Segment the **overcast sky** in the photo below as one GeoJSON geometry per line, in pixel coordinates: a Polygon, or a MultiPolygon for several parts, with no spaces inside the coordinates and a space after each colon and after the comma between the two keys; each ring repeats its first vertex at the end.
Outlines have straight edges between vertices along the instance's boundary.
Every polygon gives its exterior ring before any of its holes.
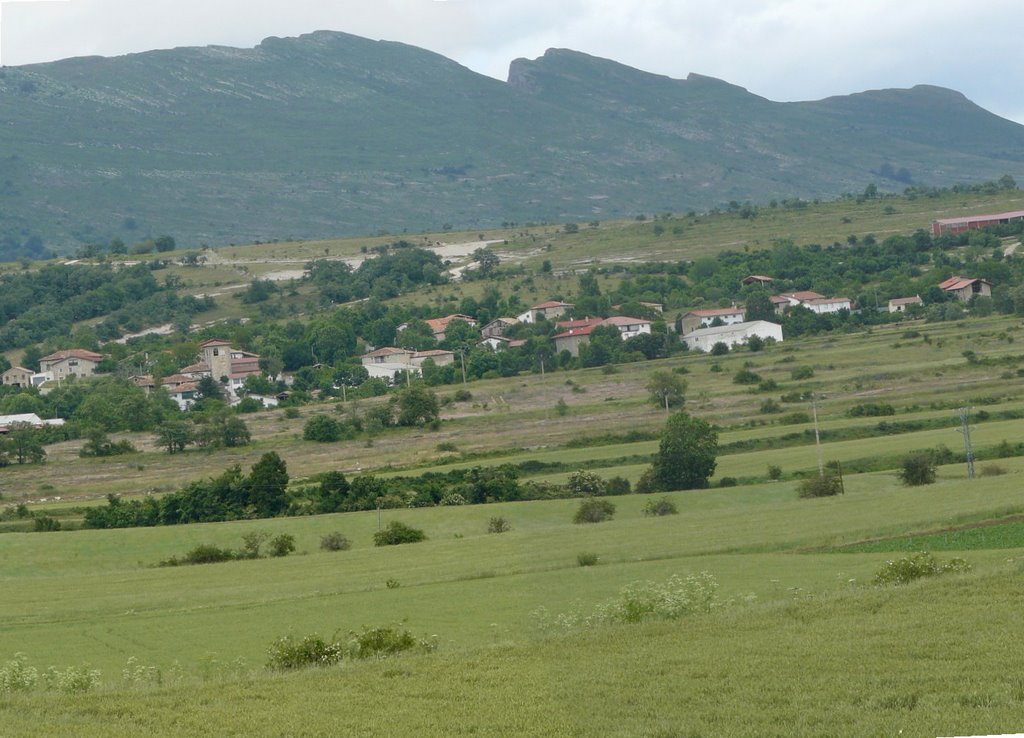
{"type": "Polygon", "coordinates": [[[907,87],[922,83],[954,88],[996,114],[1024,123],[1024,9],[1018,0],[661,0],[1,0],[0,55],[4,64],[17,65],[91,54],[111,55],[178,46],[210,45],[253,46],[267,36],[292,36],[321,29],[343,31],[371,38],[405,42],[443,54],[480,73],[504,80],[510,60],[519,57],[535,58],[551,47],[570,48],[676,78],[695,72],[725,79],[775,101],[805,100],[886,87],[907,87]]]}

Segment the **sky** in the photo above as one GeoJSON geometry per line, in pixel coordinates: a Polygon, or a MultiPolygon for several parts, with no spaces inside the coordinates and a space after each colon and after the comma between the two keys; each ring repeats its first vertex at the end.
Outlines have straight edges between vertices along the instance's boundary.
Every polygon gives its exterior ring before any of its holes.
{"type": "Polygon", "coordinates": [[[12,66],[86,55],[113,55],[180,46],[222,45],[252,47],[268,36],[293,36],[324,29],[407,43],[440,53],[480,73],[504,80],[512,58],[536,58],[549,48],[569,48],[679,79],[692,72],[718,77],[775,101],[812,100],[873,89],[930,84],[958,90],[976,103],[1001,116],[1024,124],[1024,49],[1021,42],[1024,18],[1019,0],[671,0],[0,0],[0,61],[12,66]]]}

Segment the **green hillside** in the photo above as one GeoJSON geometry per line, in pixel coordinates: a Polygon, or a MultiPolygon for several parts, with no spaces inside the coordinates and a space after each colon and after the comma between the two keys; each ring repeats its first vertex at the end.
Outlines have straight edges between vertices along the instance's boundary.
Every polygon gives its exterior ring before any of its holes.
{"type": "Polygon", "coordinates": [[[696,75],[677,81],[574,52],[555,50],[537,60],[512,63],[509,83],[498,82],[420,48],[319,31],[294,39],[269,38],[254,49],[185,48],[109,58],[83,58],[0,70],[0,254],[38,253],[41,247],[67,253],[78,245],[120,238],[129,243],[169,232],[186,246],[437,229],[446,224],[477,229],[504,223],[587,221],[654,211],[686,212],[735,201],[838,196],[877,180],[882,190],[996,179],[1005,173],[1024,178],[1024,128],[986,112],[952,91],[925,87],[867,93],[812,103],[774,103],[722,81],[696,75]]]}

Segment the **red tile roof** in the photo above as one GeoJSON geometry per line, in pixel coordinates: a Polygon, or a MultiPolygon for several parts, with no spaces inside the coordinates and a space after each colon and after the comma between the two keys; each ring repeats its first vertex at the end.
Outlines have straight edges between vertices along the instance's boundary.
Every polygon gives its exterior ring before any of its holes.
{"type": "Polygon", "coordinates": [[[992,285],[987,280],[976,278],[969,278],[958,276],[953,276],[937,285],[939,288],[948,291],[959,290],[969,286],[976,282],[992,285]]]}
{"type": "Polygon", "coordinates": [[[59,361],[72,358],[97,362],[102,361],[103,357],[102,355],[94,352],[82,349],[70,349],[56,352],[41,358],[40,361],[59,361]]]}

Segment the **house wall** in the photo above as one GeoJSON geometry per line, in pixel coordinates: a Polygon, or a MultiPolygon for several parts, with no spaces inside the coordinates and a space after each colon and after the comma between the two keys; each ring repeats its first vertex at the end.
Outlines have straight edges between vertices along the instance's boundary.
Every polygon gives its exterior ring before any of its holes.
{"type": "Polygon", "coordinates": [[[52,373],[54,381],[72,376],[81,377],[89,377],[94,375],[97,363],[86,359],[76,358],[68,358],[55,361],[41,363],[41,373],[52,373]]]}
{"type": "Polygon", "coordinates": [[[743,322],[745,314],[739,311],[738,312],[729,314],[708,316],[701,316],[693,313],[689,313],[684,316],[681,323],[682,330],[682,334],[687,334],[704,327],[709,327],[714,322],[716,318],[721,320],[723,324],[727,325],[739,323],[743,322]]]}
{"type": "Polygon", "coordinates": [[[738,325],[734,330],[723,330],[710,333],[699,332],[686,336],[682,339],[687,345],[689,349],[710,352],[716,343],[724,343],[731,348],[737,345],[745,344],[752,336],[756,335],[764,339],[771,338],[780,343],[783,339],[782,326],[765,321],[754,321],[749,323],[738,325]]]}

